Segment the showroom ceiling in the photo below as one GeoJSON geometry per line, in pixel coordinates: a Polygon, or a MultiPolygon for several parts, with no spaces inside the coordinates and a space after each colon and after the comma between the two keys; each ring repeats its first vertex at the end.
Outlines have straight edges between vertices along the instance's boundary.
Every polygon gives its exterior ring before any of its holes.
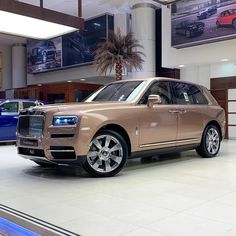
{"type": "MultiPolygon", "coordinates": [[[[120,12],[126,12],[130,11],[130,7],[136,3],[144,2],[153,3],[160,7],[160,3],[167,4],[177,0],[141,0],[143,1],[137,0],[82,0],[82,17],[87,19],[105,12],[117,13],[120,12]]],[[[58,0],[54,1],[50,0],[43,0],[44,7],[53,10],[76,16],[78,15],[78,0],[58,0]]],[[[24,43],[26,39],[22,38],[8,35],[4,35],[0,34],[0,44],[8,44],[10,45],[14,43],[24,43]]],[[[30,4],[38,6],[40,5],[40,0],[17,0],[19,1],[30,4]]]]}
{"type": "MultiPolygon", "coordinates": [[[[115,13],[121,11],[128,11],[133,4],[143,2],[147,2],[157,4],[167,4],[177,1],[175,0],[82,0],[82,8],[83,16],[85,19],[106,12],[111,12],[115,13]]],[[[78,14],[78,10],[77,6],[78,0],[59,0],[55,1],[49,0],[43,0],[44,6],[46,8],[73,15],[77,15],[78,14]]],[[[19,1],[31,4],[38,6],[40,5],[40,0],[19,0],[19,1]]]]}

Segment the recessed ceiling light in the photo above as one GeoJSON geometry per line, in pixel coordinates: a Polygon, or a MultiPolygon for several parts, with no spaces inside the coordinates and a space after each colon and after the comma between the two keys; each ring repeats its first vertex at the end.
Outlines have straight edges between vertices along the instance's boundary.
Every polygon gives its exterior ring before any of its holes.
{"type": "Polygon", "coordinates": [[[64,34],[69,33],[76,30],[75,28],[54,23],[25,16],[19,15],[13,13],[2,11],[0,9],[0,21],[1,23],[0,32],[3,33],[11,34],[30,38],[41,39],[46,39],[58,36],[64,34]]]}
{"type": "Polygon", "coordinates": [[[223,62],[226,62],[230,60],[225,58],[220,60],[223,62]]]}
{"type": "MultiPolygon", "coordinates": [[[[84,21],[82,18],[54,11],[49,9],[43,8],[43,0],[40,1],[42,7],[26,3],[23,1],[14,1],[0,0],[0,33],[11,34],[21,36],[28,38],[41,39],[48,39],[72,32],[73,31],[82,30],[84,27],[84,21]]],[[[80,0],[78,4],[80,4],[80,0]]]]}
{"type": "Polygon", "coordinates": [[[82,78],[81,80],[80,78],[80,81],[84,81],[86,80],[82,78]]]}
{"type": "Polygon", "coordinates": [[[66,82],[70,83],[73,81],[69,80],[66,82]]]}
{"type": "Polygon", "coordinates": [[[37,86],[41,87],[43,85],[41,84],[37,84],[37,86]]]}
{"type": "Polygon", "coordinates": [[[181,64],[177,67],[182,68],[186,66],[182,64],[181,64]]]}

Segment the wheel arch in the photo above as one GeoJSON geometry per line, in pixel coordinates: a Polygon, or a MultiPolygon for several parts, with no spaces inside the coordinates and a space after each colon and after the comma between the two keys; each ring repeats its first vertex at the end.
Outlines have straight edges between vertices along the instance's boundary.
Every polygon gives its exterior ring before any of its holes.
{"type": "Polygon", "coordinates": [[[233,22],[236,21],[236,17],[235,16],[232,20],[231,24],[233,25],[233,22]]]}
{"type": "Polygon", "coordinates": [[[130,138],[126,130],[121,126],[117,124],[111,123],[113,124],[107,124],[103,126],[98,129],[94,136],[98,134],[98,133],[102,131],[109,130],[116,132],[121,135],[124,139],[127,145],[128,150],[128,154],[130,157],[131,151],[131,143],[130,138]]]}
{"type": "Polygon", "coordinates": [[[204,132],[206,128],[210,125],[214,125],[215,126],[219,129],[220,134],[220,138],[222,141],[223,137],[221,127],[218,121],[214,120],[211,120],[211,121],[207,123],[205,127],[203,132],[204,132]]]}

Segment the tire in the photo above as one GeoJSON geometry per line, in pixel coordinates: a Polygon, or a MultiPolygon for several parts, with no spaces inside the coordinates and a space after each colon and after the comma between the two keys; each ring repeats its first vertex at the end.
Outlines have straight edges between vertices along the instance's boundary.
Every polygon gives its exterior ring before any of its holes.
{"type": "Polygon", "coordinates": [[[52,164],[44,162],[37,161],[33,161],[41,167],[53,167],[57,166],[57,164],[53,164],[52,162],[52,164]]]}
{"type": "Polygon", "coordinates": [[[192,36],[192,34],[190,30],[186,30],[185,32],[185,36],[188,38],[191,38],[192,36]]]}
{"type": "Polygon", "coordinates": [[[205,129],[203,133],[203,134],[200,146],[196,149],[196,151],[201,157],[206,158],[210,158],[214,157],[218,154],[220,147],[221,141],[220,132],[218,128],[214,125],[208,125],[205,129]]]}
{"type": "Polygon", "coordinates": [[[45,51],[42,56],[42,60],[43,64],[46,64],[47,60],[47,55],[45,51]]]}
{"type": "Polygon", "coordinates": [[[110,130],[106,130],[98,133],[92,140],[89,146],[89,150],[85,161],[83,167],[89,174],[95,177],[111,177],[119,173],[125,164],[128,156],[128,150],[127,145],[123,137],[116,132],[110,130]]]}
{"type": "Polygon", "coordinates": [[[233,19],[232,24],[233,28],[236,28],[236,19],[233,19]]]}

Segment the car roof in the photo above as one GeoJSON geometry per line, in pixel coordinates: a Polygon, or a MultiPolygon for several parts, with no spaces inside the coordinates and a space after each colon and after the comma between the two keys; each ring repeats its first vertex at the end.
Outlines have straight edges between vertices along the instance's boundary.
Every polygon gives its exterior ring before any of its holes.
{"type": "Polygon", "coordinates": [[[1,98],[0,103],[11,101],[12,102],[20,102],[18,101],[25,102],[40,102],[42,101],[31,99],[2,99],[1,98]]]}
{"type": "Polygon", "coordinates": [[[147,77],[145,78],[134,78],[122,80],[113,82],[114,83],[124,82],[129,81],[150,81],[148,82],[157,81],[169,81],[178,82],[190,84],[194,85],[201,86],[201,85],[187,81],[171,78],[163,77],[147,77]]]}

